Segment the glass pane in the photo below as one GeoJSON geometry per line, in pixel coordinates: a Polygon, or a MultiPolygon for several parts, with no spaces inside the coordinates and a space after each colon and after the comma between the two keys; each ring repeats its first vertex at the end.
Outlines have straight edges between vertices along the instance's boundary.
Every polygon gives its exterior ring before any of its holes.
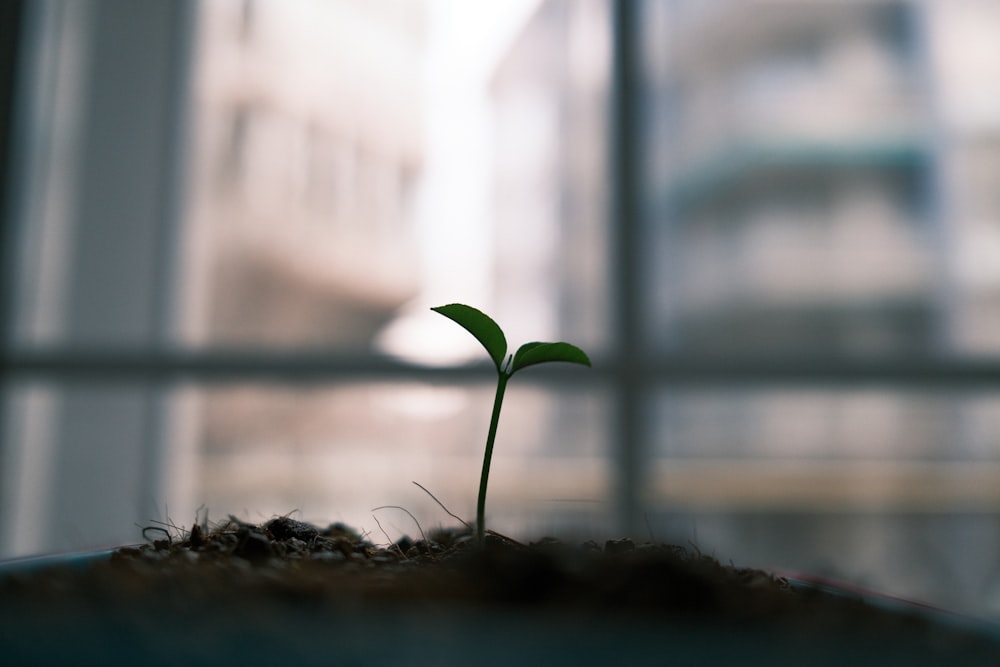
{"type": "MultiPolygon", "coordinates": [[[[639,11],[642,121],[640,132],[644,248],[645,332],[651,351],[673,361],[804,358],[821,366],[840,360],[995,359],[1000,352],[1000,200],[997,196],[998,124],[1000,8],[990,3],[888,3],[708,2],[643,2],[639,11]]],[[[995,563],[1000,546],[995,518],[1000,509],[1000,404],[995,393],[954,388],[924,391],[884,382],[845,390],[807,385],[660,385],[649,399],[648,488],[653,529],[739,563],[832,573],[888,591],[993,615],[1000,613],[995,563]]]]}
{"type": "Polygon", "coordinates": [[[648,474],[652,509],[650,522],[658,537],[682,543],[689,540],[705,552],[757,566],[832,575],[906,597],[989,615],[1000,614],[1000,585],[995,564],[1000,555],[1000,530],[995,519],[1000,507],[1000,396],[995,392],[906,392],[868,389],[836,390],[675,389],[659,391],[654,404],[656,429],[648,474]]]}
{"type": "MultiPolygon", "coordinates": [[[[129,385],[65,386],[20,382],[7,390],[3,423],[1,557],[141,542],[143,526],[190,526],[198,516],[220,521],[230,514],[252,522],[290,513],[321,525],[339,520],[367,533],[376,543],[405,534],[416,537],[420,530],[399,506],[410,512],[424,530],[458,524],[416,482],[462,519],[474,523],[481,466],[494,389],[485,385],[365,383],[309,388],[268,385],[237,385],[208,389],[180,386],[164,393],[129,385]]],[[[610,485],[612,469],[606,449],[608,414],[606,393],[591,388],[542,386],[519,378],[509,386],[498,431],[487,495],[487,527],[521,539],[553,534],[603,537],[611,530],[610,485]]]]}
{"type": "Polygon", "coordinates": [[[189,526],[193,515],[178,515],[190,502],[185,486],[192,480],[194,453],[189,440],[183,437],[182,402],[159,389],[114,383],[63,383],[9,381],[4,387],[0,431],[4,446],[0,453],[0,557],[98,548],[142,542],[140,528],[173,519],[189,526]]]}
{"type": "Polygon", "coordinates": [[[104,0],[83,3],[64,0],[24,5],[23,39],[14,109],[16,142],[10,156],[9,210],[10,240],[11,313],[4,339],[19,347],[73,346],[145,348],[169,341],[172,331],[170,314],[174,299],[174,248],[180,209],[183,138],[178,136],[187,99],[186,80],[188,3],[134,3],[125,7],[104,0]]]}
{"type": "Polygon", "coordinates": [[[656,257],[650,264],[649,337],[659,349],[712,353],[993,354],[1000,352],[1000,276],[995,259],[1000,243],[1000,208],[992,166],[1000,157],[995,109],[998,90],[993,61],[978,54],[996,49],[1000,12],[984,3],[653,3],[644,4],[643,39],[645,124],[643,130],[647,235],[656,257]]]}
{"type": "Polygon", "coordinates": [[[494,142],[492,259],[498,313],[529,338],[539,327],[545,336],[569,337],[595,354],[609,344],[607,220],[610,193],[607,138],[610,55],[608,4],[605,0],[557,0],[540,3],[499,61],[490,83],[490,109],[495,129],[494,142]]]}
{"type": "MultiPolygon", "coordinates": [[[[597,355],[607,343],[605,230],[608,30],[605,2],[385,3],[302,1],[290,3],[205,3],[201,6],[195,72],[192,206],[185,227],[182,341],[191,346],[278,348],[332,347],[339,351],[375,351],[430,364],[485,359],[482,348],[462,330],[429,311],[430,306],[461,300],[485,309],[504,327],[512,349],[529,340],[568,339],[597,355]]],[[[445,423],[443,435],[420,420],[420,409],[433,421],[442,404],[481,405],[487,418],[492,389],[473,404],[463,389],[367,387],[310,394],[246,390],[257,415],[294,404],[294,417],[275,419],[267,434],[235,432],[220,446],[210,419],[200,425],[211,471],[231,446],[246,478],[275,482],[255,485],[204,473],[234,488],[204,487],[205,505],[257,512],[284,512],[299,505],[294,489],[270,474],[291,435],[311,425],[326,425],[321,445],[308,444],[307,465],[333,457],[342,467],[345,446],[361,472],[348,480],[367,488],[394,487],[428,501],[412,484],[411,458],[464,434],[463,421],[445,423]],[[373,406],[383,404],[391,417],[398,401],[413,413],[414,422],[381,417],[373,406]],[[345,427],[336,415],[369,415],[345,427]]],[[[388,500],[325,489],[316,480],[299,489],[313,517],[328,511],[371,524],[369,509],[388,500]]],[[[504,526],[525,528],[567,524],[573,502],[558,511],[515,508],[504,526]]],[[[427,471],[426,487],[453,494],[451,468],[443,463],[427,471]]],[[[235,400],[230,392],[210,391],[203,395],[205,415],[215,415],[235,400]]],[[[540,463],[520,472],[532,479],[561,478],[558,468],[540,463]]],[[[485,438],[485,423],[461,439],[464,448],[485,438]]],[[[462,464],[476,471],[481,463],[478,452],[462,464]]],[[[514,505],[525,489],[510,486],[514,505]]],[[[559,497],[576,497],[563,481],[559,497]]],[[[499,475],[494,497],[507,493],[499,475]]],[[[534,403],[546,405],[544,390],[534,403]]]]}
{"type": "Polygon", "coordinates": [[[666,390],[659,396],[657,444],[652,451],[656,456],[690,458],[782,459],[791,456],[803,459],[881,461],[896,459],[973,462],[1000,459],[1000,444],[991,438],[1000,427],[993,395],[976,392],[905,391],[894,388],[831,389],[801,387],[786,389],[751,388],[666,390]]]}
{"type": "Polygon", "coordinates": [[[424,3],[298,2],[283,3],[247,2],[208,2],[198,4],[197,47],[193,61],[191,196],[184,241],[185,341],[214,345],[329,345],[363,350],[403,304],[418,294],[419,280],[415,234],[417,190],[427,162],[421,77],[428,48],[428,16],[424,3]]]}
{"type": "Polygon", "coordinates": [[[194,66],[192,194],[185,234],[183,341],[199,345],[334,346],[343,349],[376,350],[424,360],[446,357],[455,347],[434,334],[438,323],[427,307],[455,301],[470,302],[490,312],[517,338],[553,338],[572,331],[581,345],[596,346],[605,342],[604,294],[605,108],[607,65],[607,27],[602,2],[497,3],[471,8],[463,2],[336,2],[301,0],[288,3],[202,2],[194,66]]]}
{"type": "MultiPolygon", "coordinates": [[[[141,475],[108,482],[122,512],[102,515],[126,532],[53,534],[52,521],[78,519],[73,503],[59,504],[59,517],[40,506],[35,538],[0,536],[0,552],[89,546],[92,533],[112,542],[131,539],[135,526],[156,518],[188,525],[201,505],[217,518],[231,512],[252,518],[297,510],[315,521],[356,520],[372,531],[371,507],[404,504],[428,524],[450,521],[411,481],[420,481],[463,517],[472,509],[493,389],[383,383],[273,389],[170,386],[140,361],[120,388],[101,375],[101,360],[152,350],[156,369],[180,360],[189,367],[217,353],[295,353],[317,348],[366,366],[373,351],[433,365],[486,359],[475,340],[428,308],[457,300],[484,308],[504,326],[512,348],[530,340],[570,340],[597,357],[607,345],[605,227],[608,40],[606,1],[538,2],[247,0],[128,5],[101,1],[40,3],[30,9],[38,27],[24,109],[24,200],[17,208],[14,358],[42,359],[48,385],[7,395],[7,415],[23,405],[81,405],[79,409],[52,408],[51,433],[39,426],[4,434],[3,456],[41,470],[36,494],[50,494],[56,469],[84,490],[94,481],[70,479],[77,462],[116,459],[141,475]],[[66,360],[88,368],[71,389],[60,383],[66,360]],[[99,415],[81,432],[72,427],[88,405],[99,415]]],[[[526,382],[507,398],[490,493],[492,526],[516,533],[562,528],[597,531],[608,524],[605,392],[526,382]]],[[[22,512],[25,487],[12,472],[2,482],[4,518],[22,512]]],[[[97,500],[78,509],[95,520],[105,509],[97,500]]]]}
{"type": "Polygon", "coordinates": [[[111,2],[55,2],[29,10],[38,29],[28,51],[29,80],[19,119],[24,140],[19,163],[14,341],[22,347],[48,345],[330,348],[384,352],[422,361],[468,360],[479,350],[441,336],[430,306],[456,301],[472,303],[495,315],[517,340],[558,338],[570,333],[591,350],[606,344],[605,171],[608,28],[604,1],[538,3],[526,0],[472,6],[458,0],[366,2],[220,0],[170,6],[137,7],[120,16],[111,2]]]}
{"type": "MultiPolygon", "coordinates": [[[[484,447],[494,390],[487,386],[451,386],[408,383],[344,385],[331,388],[306,389],[247,386],[200,391],[203,440],[199,489],[194,493],[216,517],[231,513],[254,520],[296,510],[312,521],[343,521],[382,539],[373,516],[386,527],[413,536],[418,529],[401,509],[372,510],[387,505],[405,507],[425,529],[456,523],[414,481],[426,488],[453,513],[473,523],[484,447]]],[[[488,490],[487,519],[489,529],[532,535],[568,531],[600,534],[609,528],[608,452],[604,449],[607,408],[599,392],[576,390],[558,392],[514,380],[507,394],[499,426],[488,490]]]]}

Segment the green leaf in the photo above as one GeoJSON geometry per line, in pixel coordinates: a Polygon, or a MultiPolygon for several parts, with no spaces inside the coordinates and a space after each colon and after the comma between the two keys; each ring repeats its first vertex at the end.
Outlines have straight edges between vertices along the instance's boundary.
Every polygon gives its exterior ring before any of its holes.
{"type": "Polygon", "coordinates": [[[430,309],[452,320],[470,332],[484,346],[500,373],[507,349],[507,342],[503,332],[497,323],[484,313],[468,305],[454,303],[430,309]]]}
{"type": "Polygon", "coordinates": [[[567,362],[580,364],[590,367],[591,363],[587,355],[579,348],[571,344],[563,342],[550,343],[540,342],[531,342],[523,345],[518,349],[514,356],[510,372],[512,374],[518,370],[532,365],[549,362],[567,362]]]}

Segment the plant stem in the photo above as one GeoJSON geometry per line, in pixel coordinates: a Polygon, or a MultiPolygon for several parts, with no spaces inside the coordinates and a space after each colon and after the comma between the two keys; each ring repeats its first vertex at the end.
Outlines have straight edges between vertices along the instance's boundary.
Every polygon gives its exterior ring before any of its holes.
{"type": "Polygon", "coordinates": [[[477,504],[476,538],[479,545],[483,545],[484,538],[485,505],[487,486],[491,461],[501,408],[506,386],[510,376],[501,370],[498,376],[498,382],[486,444],[477,504]]]}

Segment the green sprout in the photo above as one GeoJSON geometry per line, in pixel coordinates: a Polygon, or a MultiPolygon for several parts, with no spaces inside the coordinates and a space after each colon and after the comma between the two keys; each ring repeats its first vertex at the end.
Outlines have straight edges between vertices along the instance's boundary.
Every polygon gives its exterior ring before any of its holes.
{"type": "Polygon", "coordinates": [[[497,386],[486,444],[477,504],[476,539],[481,546],[484,539],[484,521],[486,492],[492,455],[502,403],[507,383],[514,373],[526,367],[547,362],[568,362],[591,366],[588,356],[576,346],[563,342],[530,342],[523,345],[512,355],[507,355],[507,343],[504,333],[495,321],[479,310],[464,304],[454,303],[430,309],[461,325],[481,343],[494,363],[498,374],[497,386]]]}

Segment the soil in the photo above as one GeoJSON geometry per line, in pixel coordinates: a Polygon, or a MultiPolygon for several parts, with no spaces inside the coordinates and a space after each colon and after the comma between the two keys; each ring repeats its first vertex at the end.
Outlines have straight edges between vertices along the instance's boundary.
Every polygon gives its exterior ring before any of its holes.
{"type": "MultiPolygon", "coordinates": [[[[641,660],[655,650],[693,651],[698,663],[754,662],[747,649],[766,663],[818,649],[832,661],[805,659],[808,664],[840,664],[873,649],[883,664],[999,664],[1000,641],[959,623],[944,623],[916,609],[889,610],[849,595],[838,595],[799,585],[760,570],[726,566],[694,549],[622,539],[571,545],[551,538],[527,544],[490,532],[479,549],[467,529],[440,529],[416,540],[404,537],[392,545],[376,545],[341,523],[324,528],[280,516],[258,526],[231,519],[212,529],[200,524],[176,536],[159,529],[146,532],[152,543],[122,548],[80,567],[48,568],[0,576],[0,657],[5,664],[70,664],[177,664],[257,664],[265,659],[300,664],[468,664],[467,650],[507,656],[494,664],[511,664],[511,651],[532,637],[533,653],[516,658],[523,664],[552,664],[546,649],[576,665],[603,664],[627,655],[641,660]],[[415,661],[410,654],[428,641],[432,652],[415,661]]],[[[480,654],[476,665],[495,663],[480,654]]]]}

